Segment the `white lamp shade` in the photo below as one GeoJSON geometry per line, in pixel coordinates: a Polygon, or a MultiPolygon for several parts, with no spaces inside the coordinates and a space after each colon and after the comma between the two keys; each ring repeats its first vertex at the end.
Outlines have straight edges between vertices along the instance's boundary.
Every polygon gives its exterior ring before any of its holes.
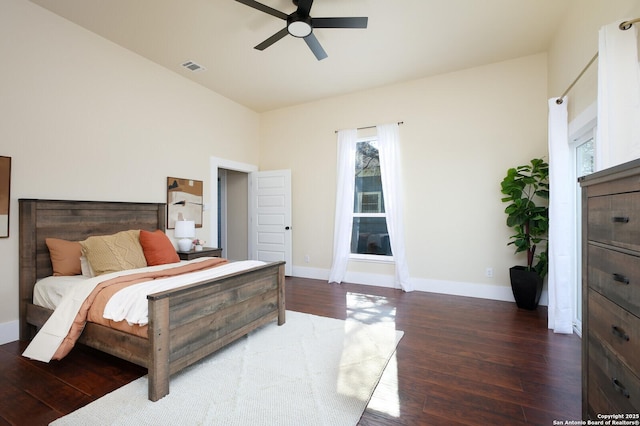
{"type": "Polygon", "coordinates": [[[178,250],[182,252],[186,252],[191,250],[192,241],[191,239],[195,237],[195,221],[176,221],[175,224],[174,234],[175,238],[179,238],[178,245],[178,250]]]}
{"type": "Polygon", "coordinates": [[[183,220],[185,221],[176,221],[175,224],[174,236],[177,238],[195,238],[195,222],[193,221],[183,220]]]}

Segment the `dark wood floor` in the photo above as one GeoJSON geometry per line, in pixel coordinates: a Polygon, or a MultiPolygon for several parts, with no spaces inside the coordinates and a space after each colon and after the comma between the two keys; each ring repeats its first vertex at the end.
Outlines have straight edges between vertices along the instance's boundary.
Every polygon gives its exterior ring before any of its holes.
{"type": "MultiPolygon", "coordinates": [[[[552,425],[554,420],[580,420],[580,340],[577,336],[556,335],[546,328],[546,308],[540,307],[536,312],[520,310],[511,303],[417,292],[407,293],[390,289],[348,284],[330,285],[323,281],[287,277],[287,309],[343,319],[349,317],[368,322],[387,322],[405,333],[389,366],[360,421],[360,425],[552,425]]],[[[64,360],[47,364],[28,360],[20,356],[25,342],[14,342],[0,346],[0,425],[44,425],[145,374],[144,369],[84,347],[78,347],[64,360]]]]}

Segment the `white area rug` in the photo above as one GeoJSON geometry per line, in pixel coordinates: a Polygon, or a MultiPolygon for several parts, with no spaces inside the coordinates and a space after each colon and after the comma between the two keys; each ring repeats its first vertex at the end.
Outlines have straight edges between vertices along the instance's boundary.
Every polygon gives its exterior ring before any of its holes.
{"type": "Polygon", "coordinates": [[[155,403],[148,400],[147,377],[143,377],[52,423],[57,426],[64,425],[287,425],[356,425],[403,333],[395,330],[393,323],[368,325],[352,320],[346,321],[287,311],[286,323],[281,327],[273,323],[263,327],[183,371],[171,377],[170,394],[155,403]]]}

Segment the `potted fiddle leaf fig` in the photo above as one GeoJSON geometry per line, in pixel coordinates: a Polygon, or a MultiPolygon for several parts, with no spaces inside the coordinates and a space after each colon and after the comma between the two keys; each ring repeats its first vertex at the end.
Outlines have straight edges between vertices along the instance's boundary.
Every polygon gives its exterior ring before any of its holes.
{"type": "Polygon", "coordinates": [[[533,310],[537,308],[542,291],[543,282],[548,270],[547,243],[549,224],[548,208],[549,190],[549,166],[543,159],[534,158],[527,164],[509,169],[501,184],[502,202],[509,203],[505,209],[507,226],[512,227],[515,233],[511,236],[508,245],[515,245],[515,253],[526,253],[527,266],[513,266],[510,270],[511,287],[518,307],[533,310]]]}

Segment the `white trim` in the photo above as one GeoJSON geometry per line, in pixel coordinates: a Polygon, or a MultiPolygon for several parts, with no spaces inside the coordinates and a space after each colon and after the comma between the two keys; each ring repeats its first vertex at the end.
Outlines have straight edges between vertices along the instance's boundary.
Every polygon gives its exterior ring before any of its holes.
{"type": "MultiPolygon", "coordinates": [[[[465,297],[478,298],[501,301],[511,302],[515,303],[511,288],[508,284],[504,285],[499,285],[479,283],[447,281],[443,280],[423,279],[412,277],[412,281],[416,291],[420,291],[465,297]]],[[[375,274],[355,272],[347,272],[343,283],[349,283],[367,285],[382,287],[394,288],[394,275],[375,274]]],[[[297,277],[324,280],[328,280],[330,271],[326,269],[294,266],[293,267],[293,276],[297,277]]],[[[546,286],[543,290],[539,305],[543,306],[548,306],[548,292],[546,286]]]]}
{"type": "MultiPolygon", "coordinates": [[[[220,215],[220,223],[224,225],[219,229],[220,233],[219,237],[220,243],[218,247],[223,249],[223,252],[228,251],[227,226],[227,209],[228,205],[227,196],[227,169],[218,169],[219,188],[219,192],[218,196],[221,201],[222,207],[217,205],[220,215]]],[[[216,247],[216,245],[211,245],[211,247],[216,247]]],[[[215,224],[217,230],[217,221],[215,224]]]]}
{"type": "Polygon", "coordinates": [[[297,266],[293,265],[292,270],[292,276],[297,277],[314,279],[327,281],[329,278],[330,270],[328,269],[315,268],[302,266],[297,266]]]}
{"type": "MultiPolygon", "coordinates": [[[[211,204],[216,207],[208,209],[210,212],[210,217],[209,226],[210,230],[209,235],[209,241],[214,242],[218,242],[218,208],[217,210],[218,190],[217,182],[218,176],[218,169],[223,169],[237,171],[247,173],[258,171],[258,166],[250,164],[238,162],[217,157],[210,157],[210,182],[216,182],[216,185],[210,185],[210,196],[211,204]]],[[[248,253],[250,253],[249,248],[248,246],[248,253]]]]}
{"type": "Polygon", "coordinates": [[[383,255],[367,254],[351,253],[349,256],[350,261],[363,262],[373,263],[377,263],[394,264],[394,257],[392,256],[383,255]]]}
{"type": "MultiPolygon", "coordinates": [[[[575,135],[584,133],[586,129],[594,126],[597,119],[597,102],[595,102],[590,105],[568,124],[568,134],[570,138],[575,135]]],[[[570,140],[570,143],[574,142],[570,140]]]]}
{"type": "Polygon", "coordinates": [[[4,323],[0,323],[0,344],[3,344],[15,341],[19,339],[19,320],[14,320],[16,321],[12,321],[4,323]]]}
{"type": "Polygon", "coordinates": [[[582,336],[582,321],[580,321],[573,325],[573,330],[576,335],[581,338],[582,336]]]}
{"type": "MultiPolygon", "coordinates": [[[[582,287],[581,267],[582,257],[581,249],[582,243],[581,239],[582,235],[580,230],[581,220],[581,212],[579,208],[581,201],[577,186],[572,193],[572,200],[574,216],[573,219],[574,231],[574,243],[573,252],[575,269],[573,270],[572,279],[575,284],[572,289],[572,313],[573,329],[576,334],[581,336],[582,324],[582,319],[578,317],[578,310],[580,310],[580,317],[583,315],[581,308],[583,307],[578,305],[578,297],[581,297],[582,287]]],[[[597,156],[597,147],[596,132],[594,131],[597,127],[597,102],[594,102],[569,123],[568,128],[569,143],[571,152],[571,164],[574,181],[578,178],[576,171],[576,150],[579,145],[585,142],[592,137],[596,144],[596,151],[595,155],[597,156]]],[[[598,161],[596,157],[596,165],[598,161]]]]}

